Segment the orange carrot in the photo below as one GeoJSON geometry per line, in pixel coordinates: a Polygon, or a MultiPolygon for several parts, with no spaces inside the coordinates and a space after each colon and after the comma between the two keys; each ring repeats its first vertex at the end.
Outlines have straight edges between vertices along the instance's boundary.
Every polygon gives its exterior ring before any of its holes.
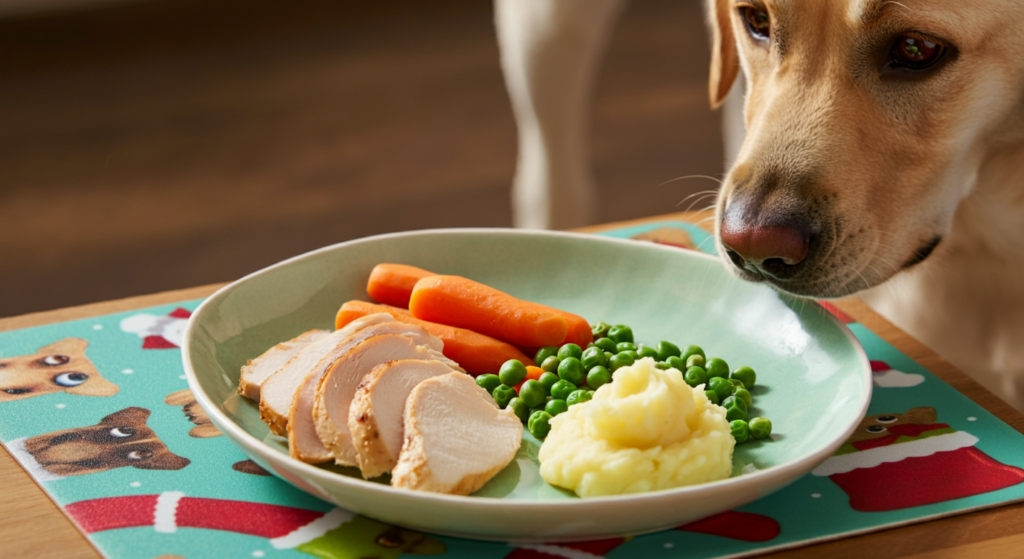
{"type": "MultiPolygon", "coordinates": [[[[411,293],[417,281],[421,278],[438,275],[423,269],[399,264],[378,264],[371,273],[367,288],[368,293],[372,299],[381,303],[404,308],[408,308],[411,293]]],[[[561,315],[566,321],[568,325],[568,331],[565,339],[553,345],[560,345],[566,343],[574,343],[584,348],[594,340],[589,323],[582,317],[562,310],[551,308],[551,310],[561,315]]]]}
{"type": "Polygon", "coordinates": [[[381,305],[360,301],[350,301],[343,304],[336,316],[336,328],[340,328],[352,321],[365,315],[383,312],[390,313],[397,321],[418,325],[444,342],[443,354],[457,363],[472,375],[487,374],[497,374],[502,364],[510,359],[518,359],[529,367],[534,365],[532,360],[516,348],[506,343],[472,331],[418,319],[411,316],[407,310],[385,305],[381,305]]]}
{"type": "Polygon", "coordinates": [[[411,297],[409,310],[414,317],[468,329],[523,347],[535,347],[561,344],[565,339],[568,329],[567,321],[557,312],[546,306],[518,299],[491,287],[459,276],[439,276],[427,276],[416,283],[411,297]]]}
{"type": "Polygon", "coordinates": [[[385,264],[376,265],[370,275],[367,286],[367,294],[374,300],[380,303],[398,307],[407,308],[413,288],[418,280],[434,274],[428,271],[416,267],[399,264],[385,264]]]}
{"type": "Polygon", "coordinates": [[[526,377],[522,382],[517,385],[513,387],[518,395],[522,386],[527,380],[539,380],[540,377],[545,371],[539,367],[535,366],[526,366],[527,373],[526,377]]]}

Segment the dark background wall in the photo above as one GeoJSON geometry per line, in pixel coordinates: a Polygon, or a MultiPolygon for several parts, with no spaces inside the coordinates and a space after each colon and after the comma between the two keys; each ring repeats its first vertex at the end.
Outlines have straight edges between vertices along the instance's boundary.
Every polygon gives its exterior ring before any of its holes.
{"type": "MultiPolygon", "coordinates": [[[[292,255],[324,245],[371,234],[434,227],[511,225],[509,186],[515,163],[515,127],[500,71],[490,3],[486,0],[378,1],[159,0],[0,20],[0,317],[232,279],[292,255]]],[[[722,175],[720,116],[708,109],[706,94],[708,47],[698,0],[633,0],[612,40],[595,92],[592,152],[601,195],[600,221],[630,219],[687,208],[687,195],[716,187],[713,181],[695,178],[660,184],[684,175],[722,175]]]]}

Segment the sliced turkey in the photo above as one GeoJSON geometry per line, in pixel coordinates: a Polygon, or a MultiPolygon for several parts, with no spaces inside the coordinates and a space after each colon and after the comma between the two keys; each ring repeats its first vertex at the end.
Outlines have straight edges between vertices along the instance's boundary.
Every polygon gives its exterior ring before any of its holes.
{"type": "Polygon", "coordinates": [[[390,361],[404,359],[439,360],[456,370],[463,371],[458,365],[447,358],[438,350],[418,345],[408,337],[396,335],[379,335],[363,341],[354,349],[335,361],[323,378],[317,391],[313,415],[318,436],[331,453],[337,464],[353,466],[357,465],[356,454],[348,427],[349,409],[357,388],[365,375],[378,365],[390,361]]]}
{"type": "Polygon", "coordinates": [[[259,356],[248,361],[241,369],[238,392],[243,396],[258,402],[260,398],[260,387],[265,380],[286,364],[289,360],[310,343],[331,333],[326,330],[310,330],[293,339],[275,345],[259,356]]]}
{"type": "Polygon", "coordinates": [[[392,316],[383,313],[365,316],[366,322],[354,321],[343,328],[335,331],[308,344],[295,355],[281,368],[265,380],[260,390],[260,416],[274,434],[287,436],[287,425],[290,406],[296,390],[301,382],[310,371],[319,366],[325,368],[348,349],[341,344],[352,334],[370,325],[395,322],[392,316]],[[324,359],[329,359],[326,363],[320,364],[324,359]]]}
{"type": "Polygon", "coordinates": [[[450,373],[454,370],[446,364],[435,360],[402,359],[378,365],[364,377],[358,386],[352,401],[348,417],[348,424],[356,454],[356,461],[364,477],[369,479],[390,471],[396,464],[403,442],[404,411],[407,398],[415,386],[426,379],[450,373]]]}
{"type": "Polygon", "coordinates": [[[512,461],[521,443],[523,425],[509,407],[500,411],[486,391],[478,386],[472,377],[458,372],[423,380],[409,395],[404,414],[404,441],[398,462],[392,472],[392,485],[401,488],[450,494],[467,495],[477,490],[512,461]]]}
{"type": "Polygon", "coordinates": [[[327,362],[322,360],[310,371],[304,377],[294,391],[288,410],[287,432],[289,440],[289,454],[294,458],[310,463],[319,463],[331,460],[332,455],[319,438],[313,420],[313,411],[317,390],[322,378],[332,365],[334,360],[356,347],[364,340],[381,335],[398,335],[407,337],[417,345],[421,345],[440,351],[443,347],[443,342],[416,325],[393,321],[366,326],[356,331],[339,344],[329,355],[336,356],[327,362]]]}

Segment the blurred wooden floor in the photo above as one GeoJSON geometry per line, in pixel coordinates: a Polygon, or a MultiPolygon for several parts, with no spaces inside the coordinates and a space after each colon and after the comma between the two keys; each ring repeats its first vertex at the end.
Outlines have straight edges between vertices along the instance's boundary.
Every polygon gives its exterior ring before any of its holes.
{"type": "MultiPolygon", "coordinates": [[[[511,225],[509,186],[515,164],[515,128],[499,67],[490,2],[483,0],[294,1],[160,0],[71,13],[0,21],[0,317],[22,313],[232,279],[289,256],[324,245],[376,233],[435,227],[511,225]]],[[[601,222],[673,212],[688,194],[716,187],[712,180],[692,179],[660,184],[685,175],[722,175],[720,117],[708,109],[706,98],[708,47],[698,0],[633,0],[609,47],[596,92],[592,150],[601,194],[601,222]]]]}

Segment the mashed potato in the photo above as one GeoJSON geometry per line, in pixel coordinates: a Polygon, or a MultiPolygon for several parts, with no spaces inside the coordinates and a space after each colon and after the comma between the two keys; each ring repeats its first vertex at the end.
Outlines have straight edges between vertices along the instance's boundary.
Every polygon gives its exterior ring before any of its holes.
{"type": "Polygon", "coordinates": [[[723,408],[708,402],[703,390],[695,390],[687,385],[678,370],[658,370],[653,359],[646,358],[614,372],[613,381],[599,388],[590,402],[575,405],[551,420],[551,429],[539,452],[541,476],[549,483],[572,490],[582,497],[635,493],[695,484],[726,478],[731,474],[734,443],[723,408]]]}

